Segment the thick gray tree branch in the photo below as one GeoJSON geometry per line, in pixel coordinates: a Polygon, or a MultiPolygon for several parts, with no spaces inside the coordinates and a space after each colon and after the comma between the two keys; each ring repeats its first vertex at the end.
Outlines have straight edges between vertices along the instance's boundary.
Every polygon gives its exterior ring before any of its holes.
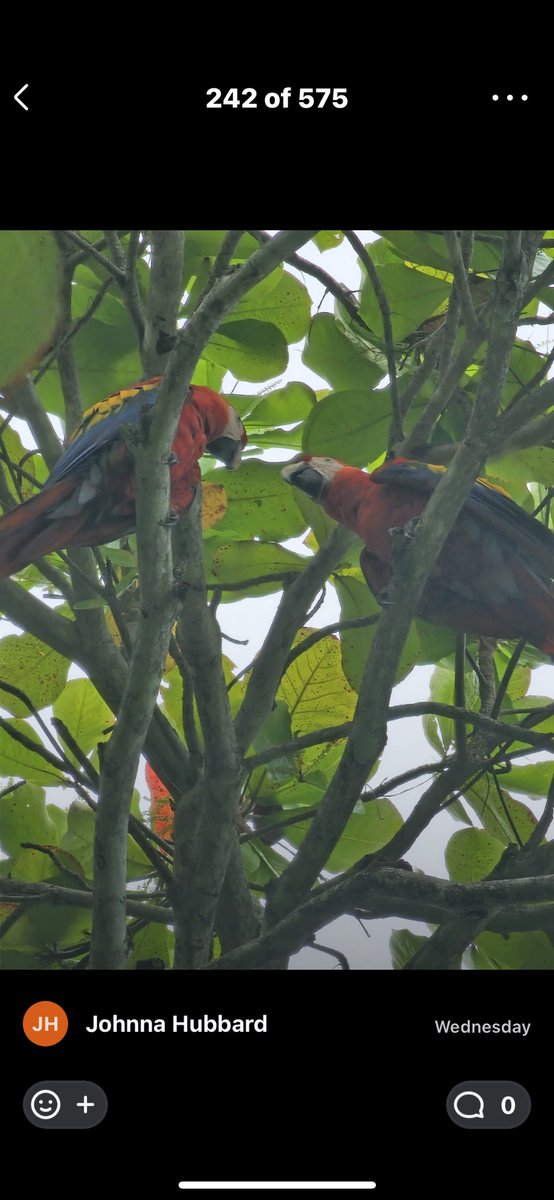
{"type": "Polygon", "coordinates": [[[491,913],[489,929],[509,933],[516,928],[554,927],[554,875],[531,878],[490,881],[473,884],[457,884],[430,876],[374,863],[367,868],[355,869],[342,879],[323,884],[305,901],[258,940],[231,952],[209,964],[209,970],[244,970],[263,969],[297,951],[309,940],[310,935],[343,913],[362,910],[368,918],[392,916],[438,923],[457,911],[460,919],[474,919],[475,911],[486,907],[491,913]],[[525,911],[521,905],[533,905],[525,911]]]}
{"type": "MultiPolygon", "coordinates": [[[[236,838],[236,824],[241,791],[242,772],[231,716],[221,657],[221,636],[215,615],[207,605],[199,507],[196,503],[176,529],[174,534],[179,565],[177,569],[182,601],[177,630],[178,642],[190,668],[204,741],[204,771],[191,796],[176,805],[174,833],[175,851],[172,897],[175,916],[175,969],[195,969],[209,961],[217,905],[236,838]]],[[[235,890],[238,885],[237,872],[238,861],[234,859],[235,890]]]]}
{"type": "Polygon", "coordinates": [[[152,257],[145,317],[142,357],[144,372],[147,377],[163,373],[168,355],[174,344],[176,335],[176,320],[183,289],[182,279],[184,247],[184,231],[153,230],[151,236],[152,257]]]}

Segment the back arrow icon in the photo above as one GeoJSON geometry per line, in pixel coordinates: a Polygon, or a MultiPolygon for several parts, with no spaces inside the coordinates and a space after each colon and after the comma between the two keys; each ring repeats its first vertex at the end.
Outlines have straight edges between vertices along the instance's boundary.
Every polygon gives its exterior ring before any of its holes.
{"type": "Polygon", "coordinates": [[[18,92],[14,94],[14,99],[25,111],[29,111],[28,105],[27,105],[20,98],[23,92],[28,88],[29,84],[27,83],[20,88],[18,92]]]}

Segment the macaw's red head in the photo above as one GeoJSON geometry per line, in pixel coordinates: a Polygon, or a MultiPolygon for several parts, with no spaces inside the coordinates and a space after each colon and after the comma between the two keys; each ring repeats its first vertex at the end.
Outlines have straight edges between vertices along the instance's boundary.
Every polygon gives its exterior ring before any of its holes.
{"type": "Polygon", "coordinates": [[[220,395],[208,387],[195,385],[191,388],[194,403],[202,412],[206,434],[206,451],[217,458],[229,469],[234,470],[240,465],[242,450],[247,441],[247,436],[242,422],[235,409],[220,395]]]}
{"type": "Polygon", "coordinates": [[[317,457],[305,455],[298,455],[282,469],[281,475],[284,480],[305,493],[313,500],[320,503],[324,502],[326,493],[340,471],[349,469],[344,464],[335,459],[327,457],[317,457]]]}
{"type": "Polygon", "coordinates": [[[368,493],[374,486],[369,475],[363,471],[345,464],[333,458],[299,455],[281,471],[283,479],[297,488],[322,506],[329,516],[340,523],[358,532],[358,523],[359,513],[368,493]]]}

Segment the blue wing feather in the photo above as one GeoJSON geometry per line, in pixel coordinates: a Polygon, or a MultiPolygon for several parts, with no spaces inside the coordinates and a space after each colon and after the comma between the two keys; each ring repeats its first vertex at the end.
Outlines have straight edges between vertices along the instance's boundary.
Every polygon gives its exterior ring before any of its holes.
{"type": "Polygon", "coordinates": [[[158,392],[157,388],[142,389],[135,394],[129,397],[116,409],[104,417],[94,420],[83,429],[68,446],[54,467],[44,486],[46,488],[71,475],[80,474],[81,470],[88,467],[91,457],[107,444],[115,439],[123,425],[137,424],[145,408],[153,406],[156,402],[158,392]]]}

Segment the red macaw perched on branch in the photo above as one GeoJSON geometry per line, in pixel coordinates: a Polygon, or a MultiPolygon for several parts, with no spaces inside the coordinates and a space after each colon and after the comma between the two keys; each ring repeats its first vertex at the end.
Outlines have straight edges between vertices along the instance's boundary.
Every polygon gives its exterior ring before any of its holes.
{"type": "MultiPolygon", "coordinates": [[[[100,544],[130,534],[135,529],[135,485],[132,458],[120,433],[123,426],[138,424],[144,413],[156,404],[161,375],[119,391],[88,409],[69,443],[40,492],[0,518],[0,579],[20,570],[38,557],[59,549],[100,544]]],[[[239,465],[246,434],[238,414],[223,397],[208,387],[192,385],[185,399],[172,449],[170,472],[170,504],[176,515],[184,512],[192,502],[200,476],[198,461],[206,449],[232,470],[239,465]]]]}
{"type": "MultiPolygon", "coordinates": [[[[545,652],[554,655],[554,594],[550,588],[554,575],[554,535],[538,521],[525,513],[505,492],[480,478],[473,486],[448,537],[423,592],[417,614],[434,623],[475,634],[498,638],[524,638],[545,652]]],[[[366,545],[359,560],[368,585],[378,600],[392,579],[392,528],[405,526],[422,513],[445,468],[397,458],[376,469],[371,475],[331,458],[299,456],[282,470],[283,478],[321,504],[329,516],[358,533],[366,545]]]]}

